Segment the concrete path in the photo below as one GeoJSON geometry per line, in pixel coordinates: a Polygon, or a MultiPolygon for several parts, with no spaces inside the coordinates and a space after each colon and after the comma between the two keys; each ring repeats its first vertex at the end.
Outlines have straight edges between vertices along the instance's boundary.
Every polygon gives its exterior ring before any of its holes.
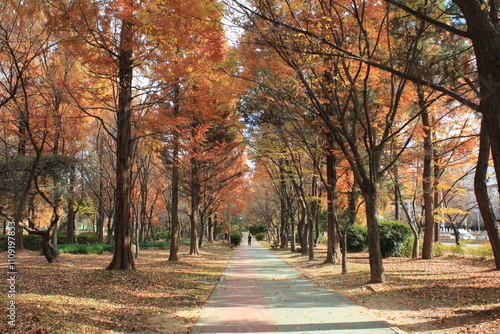
{"type": "Polygon", "coordinates": [[[233,256],[220,283],[215,290],[191,334],[208,333],[222,334],[227,333],[336,333],[391,334],[404,332],[377,318],[369,311],[327,288],[308,279],[297,270],[288,265],[271,251],[257,244],[247,245],[242,243],[233,256]]]}

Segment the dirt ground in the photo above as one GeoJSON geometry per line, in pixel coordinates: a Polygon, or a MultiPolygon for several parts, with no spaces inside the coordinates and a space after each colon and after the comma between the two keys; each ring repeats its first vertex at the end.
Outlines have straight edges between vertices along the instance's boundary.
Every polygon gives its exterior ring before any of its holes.
{"type": "MultiPolygon", "coordinates": [[[[225,245],[219,243],[211,246],[205,246],[200,257],[188,256],[186,247],[181,249],[181,261],[177,263],[167,263],[168,250],[157,249],[142,250],[136,264],[138,270],[126,273],[103,270],[111,259],[111,254],[93,255],[62,254],[58,264],[48,264],[40,254],[28,251],[15,254],[19,272],[15,283],[16,325],[13,329],[4,323],[0,324],[0,333],[68,333],[141,333],[189,333],[216,285],[232,254],[225,245]]],[[[442,257],[429,261],[399,258],[384,259],[387,283],[367,286],[369,278],[368,254],[351,254],[348,259],[349,274],[341,275],[340,265],[323,265],[326,251],[321,245],[316,250],[317,260],[309,261],[307,257],[284,250],[275,251],[284,259],[318,281],[349,297],[408,333],[500,333],[500,271],[493,270],[493,261],[482,261],[461,257],[442,257]]],[[[0,254],[0,291],[0,320],[5,321],[8,302],[6,252],[0,254]]]]}
{"type": "Polygon", "coordinates": [[[276,251],[286,262],[296,267],[307,275],[339,292],[369,309],[374,313],[408,333],[429,333],[438,334],[473,333],[496,334],[500,333],[500,271],[494,269],[494,261],[484,261],[463,257],[452,256],[440,257],[430,260],[399,258],[383,259],[387,282],[382,284],[366,284],[369,280],[369,271],[368,254],[349,254],[348,259],[348,275],[341,275],[341,265],[323,264],[326,254],[325,245],[316,247],[316,260],[308,262],[308,257],[284,250],[276,251]]]}

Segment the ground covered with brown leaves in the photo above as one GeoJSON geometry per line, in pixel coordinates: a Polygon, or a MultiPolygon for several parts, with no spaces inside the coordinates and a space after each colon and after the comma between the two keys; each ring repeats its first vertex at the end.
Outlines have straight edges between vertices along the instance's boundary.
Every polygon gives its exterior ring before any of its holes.
{"type": "MultiPolygon", "coordinates": [[[[189,256],[186,248],[181,248],[181,262],[168,263],[168,250],[157,249],[143,250],[136,262],[137,270],[124,273],[104,270],[111,259],[110,253],[99,255],[82,255],[62,254],[58,264],[48,264],[39,253],[26,251],[15,254],[19,272],[16,283],[16,328],[11,328],[5,323],[8,299],[6,253],[0,253],[3,259],[0,264],[1,279],[0,310],[0,333],[142,333],[189,333],[223,272],[232,253],[225,244],[218,243],[203,247],[201,257],[189,256]]],[[[326,251],[321,244],[316,250],[316,260],[308,262],[308,257],[285,250],[274,251],[282,258],[308,275],[366,307],[408,333],[454,334],[459,333],[500,333],[500,271],[493,270],[493,262],[454,256],[440,257],[430,260],[391,258],[384,260],[387,283],[367,285],[370,276],[367,254],[350,254],[348,260],[349,275],[341,275],[340,265],[323,265],[326,251]]]]}
{"type": "Polygon", "coordinates": [[[16,265],[19,272],[15,285],[16,317],[15,327],[8,326],[6,318],[7,306],[12,299],[8,298],[6,252],[0,253],[2,260],[0,264],[1,277],[0,312],[0,333],[137,333],[189,333],[197,319],[201,308],[209,298],[227,264],[232,252],[227,248],[227,244],[218,243],[204,246],[201,250],[201,256],[188,256],[186,248],[181,247],[181,261],[173,263],[167,262],[169,250],[155,249],[141,250],[140,257],[136,259],[136,271],[123,272],[103,270],[111,260],[111,253],[98,255],[92,254],[79,255],[69,254],[61,254],[57,264],[48,264],[43,256],[36,252],[24,251],[16,253],[16,265]]]}
{"type": "Polygon", "coordinates": [[[384,267],[388,282],[381,284],[366,284],[370,279],[370,274],[367,254],[349,254],[348,259],[348,275],[341,275],[341,265],[322,264],[327,254],[323,245],[316,248],[316,260],[308,262],[308,257],[284,250],[276,251],[286,262],[296,267],[309,276],[339,292],[371,310],[376,314],[408,333],[422,333],[445,334],[467,333],[496,334],[500,333],[500,271],[494,269],[494,262],[456,256],[438,257],[432,260],[400,258],[389,258],[384,260],[384,267]]]}

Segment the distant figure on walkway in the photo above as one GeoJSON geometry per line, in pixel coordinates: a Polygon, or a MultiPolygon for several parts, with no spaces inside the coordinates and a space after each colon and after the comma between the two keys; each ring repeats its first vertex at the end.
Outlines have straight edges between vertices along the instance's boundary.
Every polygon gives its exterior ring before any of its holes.
{"type": "Polygon", "coordinates": [[[249,232],[248,239],[248,245],[251,245],[252,238],[252,234],[250,233],[249,232]]]}

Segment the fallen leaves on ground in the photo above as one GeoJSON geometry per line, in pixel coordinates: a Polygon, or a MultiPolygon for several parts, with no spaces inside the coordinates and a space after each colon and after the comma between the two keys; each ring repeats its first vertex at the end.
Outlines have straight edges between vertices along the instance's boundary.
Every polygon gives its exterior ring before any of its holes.
{"type": "Polygon", "coordinates": [[[348,254],[348,274],[342,275],[340,265],[323,264],[326,257],[326,245],[319,245],[316,249],[316,260],[310,262],[307,257],[281,249],[275,252],[286,261],[306,274],[368,308],[376,314],[409,333],[419,333],[450,334],[467,333],[496,334],[500,333],[500,271],[494,269],[494,262],[454,256],[439,257],[432,260],[397,258],[384,259],[384,267],[387,279],[386,283],[366,285],[370,278],[368,254],[348,254]]]}
{"type": "MultiPolygon", "coordinates": [[[[44,257],[36,252],[24,251],[16,253],[16,262],[19,273],[16,282],[16,327],[11,329],[6,323],[6,306],[9,300],[6,293],[0,294],[0,318],[5,322],[0,325],[0,333],[93,333],[189,333],[197,318],[197,311],[206,303],[226,266],[232,253],[227,249],[227,245],[218,243],[204,246],[199,257],[186,255],[187,249],[181,247],[181,261],[172,263],[167,261],[170,251],[158,249],[141,250],[139,258],[135,259],[137,270],[125,272],[104,270],[111,260],[111,254],[87,254],[83,255],[65,254],[60,255],[59,263],[51,264],[46,263],[44,257]]],[[[0,268],[2,274],[1,291],[6,291],[6,261],[2,261],[0,268]]]]}

